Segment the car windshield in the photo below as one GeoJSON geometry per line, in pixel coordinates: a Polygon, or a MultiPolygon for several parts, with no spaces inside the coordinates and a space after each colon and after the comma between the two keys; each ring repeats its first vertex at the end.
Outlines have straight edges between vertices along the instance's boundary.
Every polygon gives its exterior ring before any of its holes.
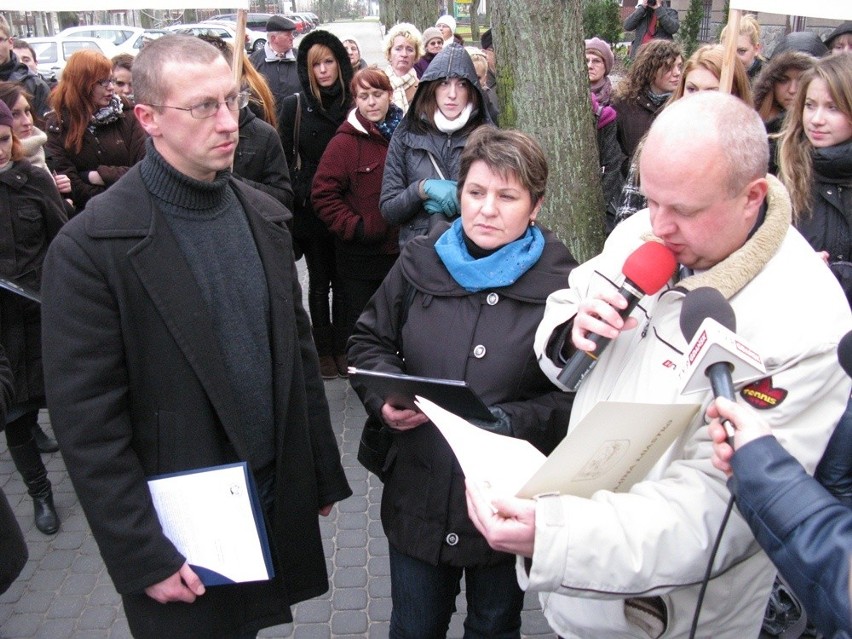
{"type": "Polygon", "coordinates": [[[38,63],[53,63],[57,62],[57,46],[55,42],[29,42],[35,52],[38,63]]]}
{"type": "Polygon", "coordinates": [[[85,49],[91,49],[97,51],[102,52],[100,48],[94,42],[84,41],[67,41],[62,43],[63,47],[63,56],[66,60],[75,52],[85,49]]]}

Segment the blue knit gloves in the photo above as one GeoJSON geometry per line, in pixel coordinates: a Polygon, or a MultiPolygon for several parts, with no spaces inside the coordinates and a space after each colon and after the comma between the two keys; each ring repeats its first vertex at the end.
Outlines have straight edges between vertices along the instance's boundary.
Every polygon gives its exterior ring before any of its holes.
{"type": "Polygon", "coordinates": [[[449,217],[454,217],[460,213],[460,207],[457,195],[457,182],[453,180],[429,179],[423,183],[423,190],[428,198],[424,203],[424,209],[430,214],[440,213],[449,217]]]}

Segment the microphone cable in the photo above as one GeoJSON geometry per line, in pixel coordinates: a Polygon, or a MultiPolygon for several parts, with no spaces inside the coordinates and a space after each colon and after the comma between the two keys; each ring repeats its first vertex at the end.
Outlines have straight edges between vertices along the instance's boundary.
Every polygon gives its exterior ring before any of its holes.
{"type": "Polygon", "coordinates": [[[719,548],[722,536],[729,520],[735,500],[732,493],[729,499],[721,524],[714,543],[702,583],[698,596],[689,636],[689,639],[695,639],[700,614],[706,590],[710,580],[715,557],[719,548]]]}

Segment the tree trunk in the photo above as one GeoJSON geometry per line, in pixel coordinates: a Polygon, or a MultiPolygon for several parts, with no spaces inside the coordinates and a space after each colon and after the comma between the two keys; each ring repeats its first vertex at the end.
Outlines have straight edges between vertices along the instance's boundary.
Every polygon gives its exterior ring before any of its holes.
{"type": "Polygon", "coordinates": [[[437,17],[434,0],[384,0],[380,3],[381,20],[387,30],[399,22],[407,22],[415,25],[421,32],[426,28],[433,25],[437,17]]]}
{"type": "Polygon", "coordinates": [[[537,139],[547,154],[550,169],[546,199],[540,220],[568,245],[576,259],[582,262],[599,253],[603,246],[605,217],[599,170],[599,162],[583,46],[581,0],[490,0],[493,4],[493,31],[497,65],[497,84],[501,110],[501,125],[506,128],[518,128],[537,139]]]}
{"type": "Polygon", "coordinates": [[[480,33],[478,21],[479,17],[478,12],[481,0],[472,0],[470,7],[470,20],[471,38],[473,46],[479,47],[480,42],[480,33]]]}

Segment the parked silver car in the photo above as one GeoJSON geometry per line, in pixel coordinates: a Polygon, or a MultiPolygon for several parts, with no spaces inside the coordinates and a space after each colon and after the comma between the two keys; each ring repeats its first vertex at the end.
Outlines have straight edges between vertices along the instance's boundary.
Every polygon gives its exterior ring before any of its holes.
{"type": "Polygon", "coordinates": [[[65,37],[55,36],[51,37],[39,37],[27,38],[26,42],[34,49],[37,59],[38,71],[47,81],[59,81],[68,58],[77,51],[84,49],[92,49],[103,53],[107,58],[111,58],[120,52],[108,41],[101,38],[65,37]]]}

